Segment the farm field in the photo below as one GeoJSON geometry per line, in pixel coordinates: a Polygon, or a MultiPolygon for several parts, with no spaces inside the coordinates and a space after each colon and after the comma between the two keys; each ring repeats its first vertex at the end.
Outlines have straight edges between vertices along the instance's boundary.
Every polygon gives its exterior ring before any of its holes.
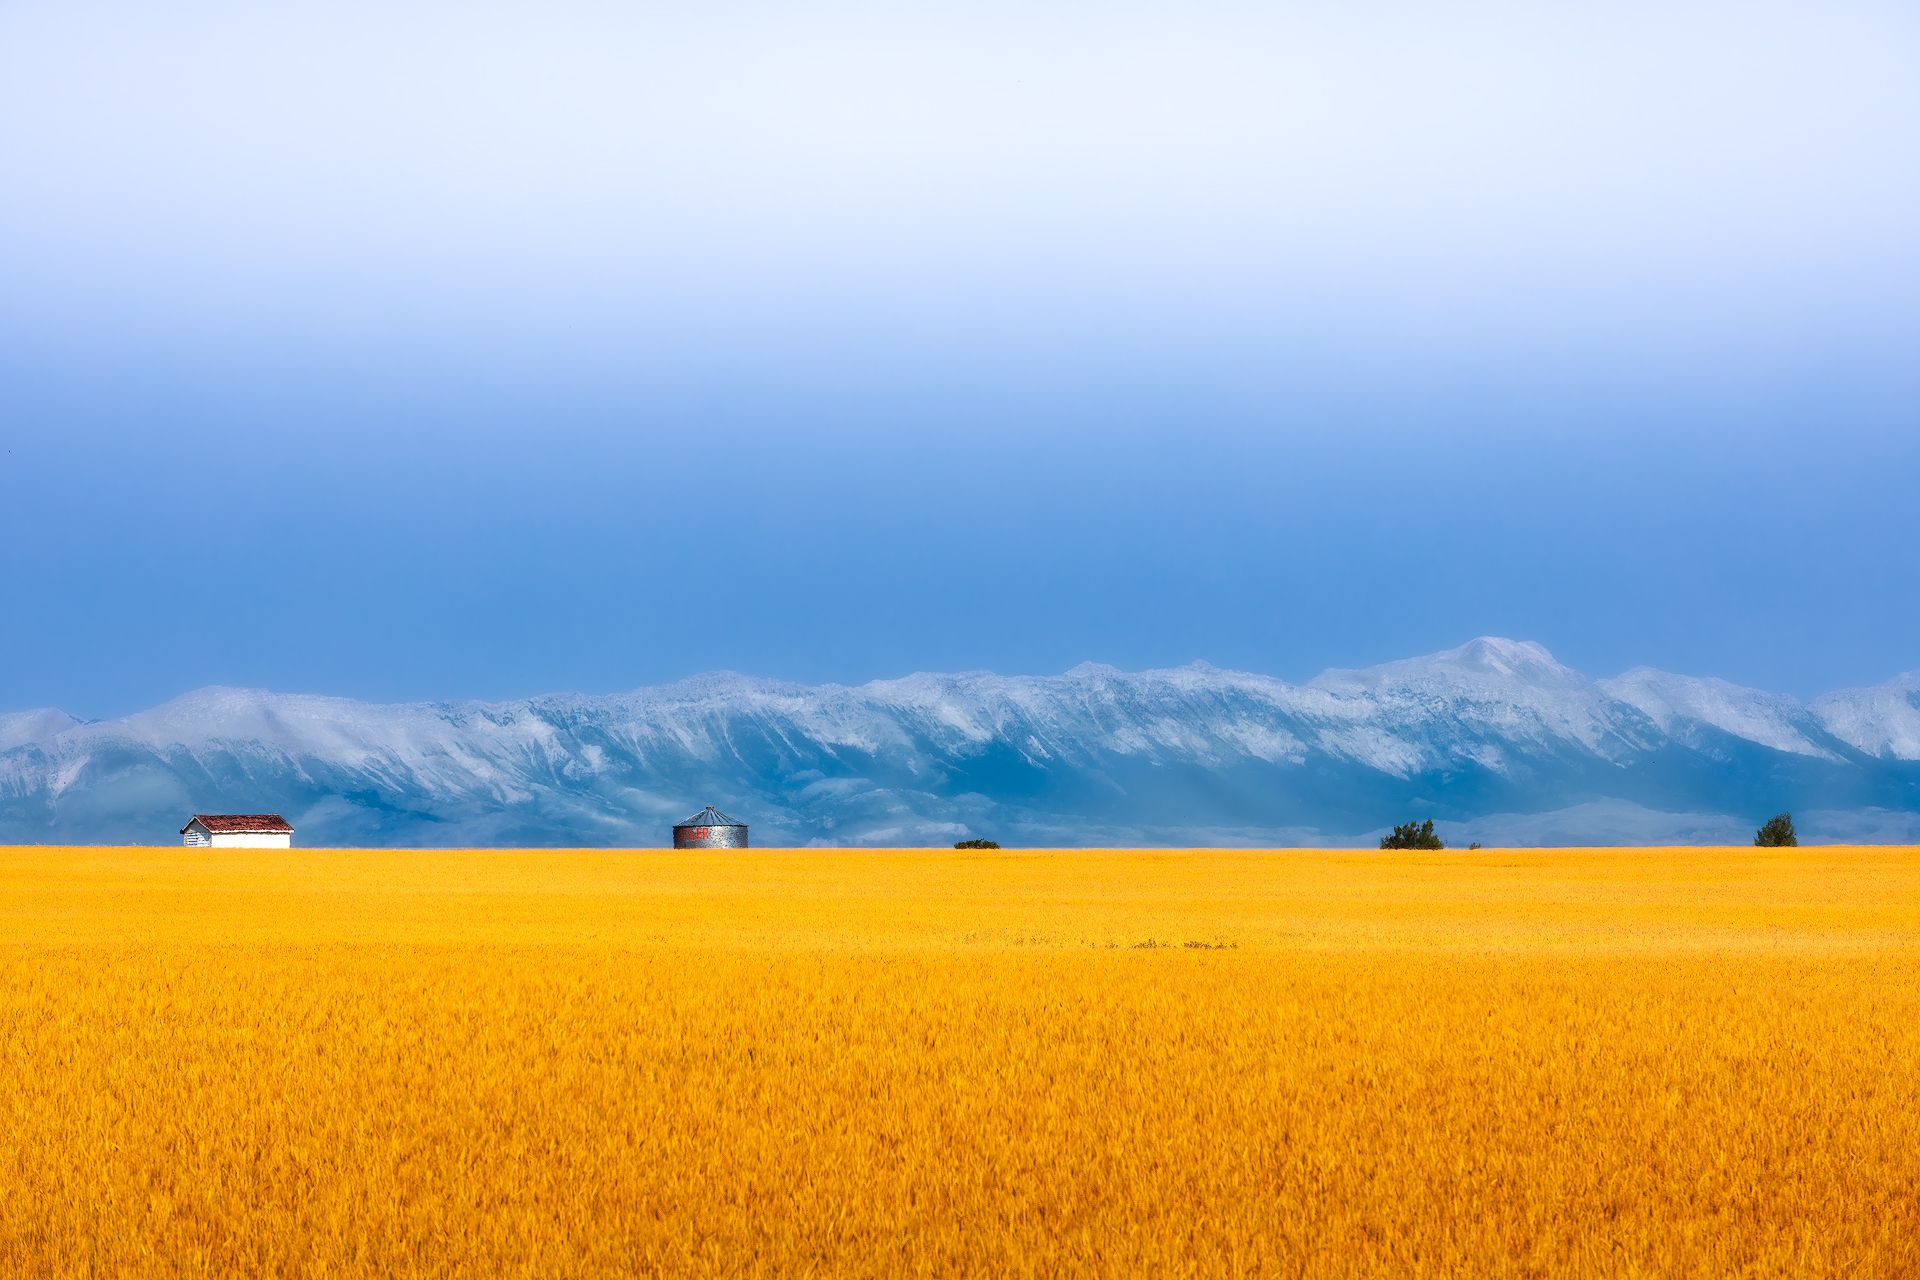
{"type": "Polygon", "coordinates": [[[777,851],[725,852],[0,849],[0,1276],[1181,1276],[1920,1276],[1920,848],[1499,851],[777,851]]]}

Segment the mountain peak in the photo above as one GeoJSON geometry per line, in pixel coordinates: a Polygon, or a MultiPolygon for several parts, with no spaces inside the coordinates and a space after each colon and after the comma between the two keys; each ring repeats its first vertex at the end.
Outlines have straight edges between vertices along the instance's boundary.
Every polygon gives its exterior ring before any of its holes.
{"type": "Polygon", "coordinates": [[[694,674],[668,684],[634,690],[629,696],[662,696],[672,699],[715,700],[734,696],[790,692],[804,687],[773,679],[723,669],[694,674]]]}
{"type": "Polygon", "coordinates": [[[1920,760],[1920,672],[1908,672],[1875,686],[1831,693],[1813,702],[1812,711],[1836,737],[1868,755],[1908,761],[1920,760]]]}
{"type": "Polygon", "coordinates": [[[1792,698],[1742,686],[1719,678],[1678,675],[1641,665],[1598,685],[1607,695],[1642,712],[1662,732],[1685,732],[1688,724],[1710,728],[1782,752],[1836,761],[1818,721],[1804,706],[1792,698]]]}
{"type": "Polygon", "coordinates": [[[84,722],[73,716],[56,708],[39,708],[25,711],[0,713],[0,752],[49,739],[84,722]]]}
{"type": "Polygon", "coordinates": [[[251,701],[277,696],[268,690],[241,686],[229,686],[216,684],[197,687],[180,694],[148,710],[158,710],[169,707],[232,703],[238,701],[251,701]]]}
{"type": "Polygon", "coordinates": [[[1562,673],[1567,671],[1542,644],[1531,641],[1518,641],[1503,637],[1481,636],[1456,648],[1432,655],[1432,661],[1505,675],[1517,675],[1529,672],[1547,671],[1562,673]]]}
{"type": "Polygon", "coordinates": [[[1557,687],[1586,684],[1585,677],[1557,662],[1545,647],[1535,642],[1483,636],[1459,646],[1422,657],[1393,661],[1357,670],[1331,669],[1309,683],[1314,687],[1324,689],[1446,685],[1461,683],[1557,687]]]}

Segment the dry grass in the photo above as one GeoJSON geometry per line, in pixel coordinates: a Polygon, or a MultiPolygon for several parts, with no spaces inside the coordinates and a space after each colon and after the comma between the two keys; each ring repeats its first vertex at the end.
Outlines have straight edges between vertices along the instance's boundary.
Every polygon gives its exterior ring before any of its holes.
{"type": "Polygon", "coordinates": [[[1441,853],[385,852],[0,849],[0,1276],[877,1275],[1920,1275],[1920,850],[1876,848],[1441,853]]]}

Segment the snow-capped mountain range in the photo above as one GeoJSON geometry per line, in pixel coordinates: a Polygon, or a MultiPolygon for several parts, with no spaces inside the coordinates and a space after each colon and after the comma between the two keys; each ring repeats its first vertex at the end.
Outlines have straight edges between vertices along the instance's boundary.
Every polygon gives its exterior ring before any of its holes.
{"type": "Polygon", "coordinates": [[[751,823],[755,844],[945,844],[975,834],[1024,845],[1364,843],[1394,821],[1432,816],[1452,839],[1517,844],[1746,841],[1761,818],[1792,808],[1807,839],[1920,839],[1920,672],[1807,703],[1714,680],[1641,669],[1596,682],[1560,664],[1540,645],[1485,637],[1444,653],[1294,683],[1201,665],[1132,674],[1088,663],[1057,677],[922,674],[855,687],[799,685],[721,673],[619,695],[381,705],[336,698],[210,687],[125,718],[86,723],[52,709],[0,715],[0,842],[167,842],[192,811],[281,811],[295,823],[299,845],[662,845],[672,821],[711,802],[751,823]]]}

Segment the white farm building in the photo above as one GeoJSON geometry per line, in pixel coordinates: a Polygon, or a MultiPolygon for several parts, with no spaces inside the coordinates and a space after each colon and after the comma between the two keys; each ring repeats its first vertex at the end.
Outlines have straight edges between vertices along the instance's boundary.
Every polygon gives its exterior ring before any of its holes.
{"type": "Polygon", "coordinates": [[[195,814],[181,830],[184,845],[201,847],[290,848],[293,828],[278,814],[225,815],[211,814],[195,814]]]}

